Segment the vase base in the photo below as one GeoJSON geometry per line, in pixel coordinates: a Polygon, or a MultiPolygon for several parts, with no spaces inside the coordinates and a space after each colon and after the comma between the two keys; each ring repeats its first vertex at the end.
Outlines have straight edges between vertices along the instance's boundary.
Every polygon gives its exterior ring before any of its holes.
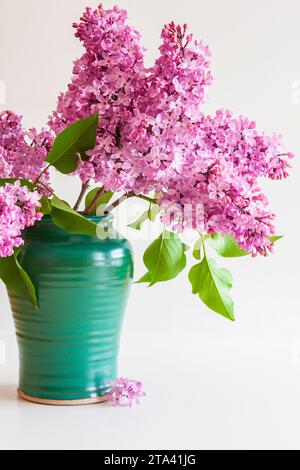
{"type": "Polygon", "coordinates": [[[52,406],[79,406],[96,404],[103,403],[108,401],[110,396],[106,395],[99,397],[85,399],[69,400],[63,400],[45,399],[32,396],[25,393],[18,389],[17,392],[19,397],[24,400],[37,404],[52,406]]]}

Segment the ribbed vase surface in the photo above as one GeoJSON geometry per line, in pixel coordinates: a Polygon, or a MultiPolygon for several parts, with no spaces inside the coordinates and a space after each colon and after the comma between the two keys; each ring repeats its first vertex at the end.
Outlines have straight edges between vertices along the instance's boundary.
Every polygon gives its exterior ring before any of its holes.
{"type": "MultiPolygon", "coordinates": [[[[36,398],[51,400],[70,400],[91,399],[104,396],[110,391],[109,383],[118,377],[118,360],[121,330],[133,276],[133,262],[131,248],[128,242],[123,238],[101,240],[87,236],[69,234],[55,225],[50,217],[46,217],[39,223],[25,233],[25,246],[22,252],[21,263],[31,278],[36,288],[41,309],[36,311],[27,298],[9,292],[16,330],[19,350],[20,366],[19,390],[23,393],[36,398]]],[[[105,219],[91,217],[97,224],[105,219]]]]}

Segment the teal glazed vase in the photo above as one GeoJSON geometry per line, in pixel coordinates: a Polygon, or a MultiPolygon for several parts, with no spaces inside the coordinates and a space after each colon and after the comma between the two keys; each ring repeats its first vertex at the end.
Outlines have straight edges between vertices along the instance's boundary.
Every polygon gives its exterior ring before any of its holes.
{"type": "MultiPolygon", "coordinates": [[[[102,239],[68,233],[56,226],[52,221],[51,217],[47,216],[39,223],[25,232],[25,246],[22,251],[21,264],[28,273],[35,285],[40,305],[40,310],[36,310],[27,298],[9,292],[10,299],[16,330],[20,361],[19,394],[22,398],[38,403],[64,405],[88,404],[107,400],[110,389],[110,383],[118,377],[118,358],[122,326],[133,277],[133,261],[131,247],[127,240],[120,237],[102,239]]],[[[88,217],[97,223],[107,222],[105,217],[88,217]]]]}

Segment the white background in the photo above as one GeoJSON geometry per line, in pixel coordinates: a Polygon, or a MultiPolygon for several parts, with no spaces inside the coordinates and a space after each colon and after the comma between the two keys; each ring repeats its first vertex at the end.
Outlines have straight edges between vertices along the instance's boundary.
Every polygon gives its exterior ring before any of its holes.
{"type": "MultiPolygon", "coordinates": [[[[264,183],[274,209],[278,214],[278,234],[285,234],[285,239],[278,244],[275,255],[266,259],[246,259],[220,262],[232,269],[235,278],[236,322],[231,323],[209,311],[193,296],[185,274],[175,281],[149,290],[142,286],[134,286],[128,310],[121,351],[120,374],[143,380],[147,394],[142,406],[132,409],[116,409],[106,405],[77,408],[47,408],[18,401],[15,395],[17,380],[17,353],[10,311],[4,288],[0,286],[0,433],[0,448],[9,449],[152,449],[193,449],[300,449],[299,421],[300,373],[299,246],[299,164],[296,158],[291,178],[287,182],[264,183]]],[[[213,51],[213,70],[216,81],[206,108],[209,113],[224,106],[257,120],[259,128],[271,132],[282,132],[287,148],[300,155],[300,88],[299,29],[300,5],[299,0],[184,0],[119,0],[119,5],[129,9],[130,22],[143,32],[149,66],[155,58],[160,41],[159,36],[163,24],[173,19],[181,23],[188,22],[195,35],[209,43],[213,51]]],[[[0,0],[0,80],[6,84],[6,104],[0,106],[24,115],[26,125],[42,126],[55,105],[58,92],[64,90],[71,75],[72,61],[81,54],[81,46],[73,36],[72,23],[79,18],[85,6],[96,6],[98,2],[93,0],[0,0]]],[[[57,193],[73,202],[79,183],[54,176],[57,193]]],[[[134,240],[137,276],[144,273],[141,260],[143,251],[149,243],[145,235],[143,240],[134,240]]],[[[114,2],[106,0],[105,6],[112,6],[114,2]]]]}

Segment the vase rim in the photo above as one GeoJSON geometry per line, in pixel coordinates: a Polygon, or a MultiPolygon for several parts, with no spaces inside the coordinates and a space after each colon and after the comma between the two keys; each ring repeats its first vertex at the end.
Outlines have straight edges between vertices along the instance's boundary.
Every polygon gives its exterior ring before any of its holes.
{"type": "MultiPolygon", "coordinates": [[[[97,223],[98,221],[98,223],[104,220],[113,220],[114,216],[112,214],[96,215],[87,215],[82,212],[78,212],[78,213],[88,220],[93,221],[97,223]]],[[[44,215],[42,219],[41,218],[41,222],[49,223],[53,222],[53,219],[51,215],[44,215]]]]}

